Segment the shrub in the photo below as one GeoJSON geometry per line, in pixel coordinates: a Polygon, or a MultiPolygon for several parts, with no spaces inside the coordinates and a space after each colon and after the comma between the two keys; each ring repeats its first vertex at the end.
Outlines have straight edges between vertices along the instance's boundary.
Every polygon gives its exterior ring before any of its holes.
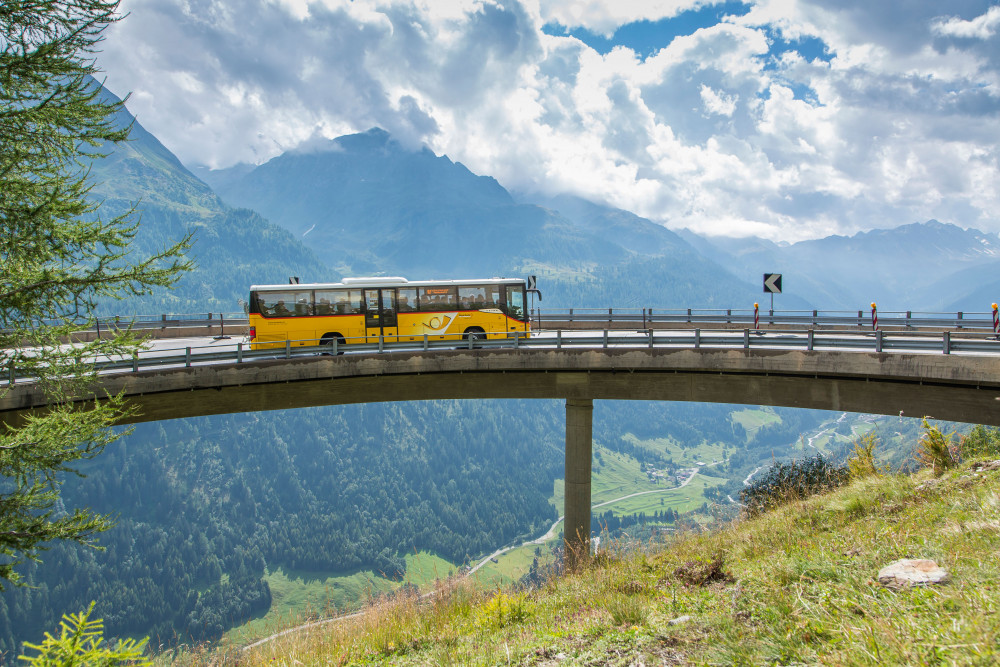
{"type": "Polygon", "coordinates": [[[1000,458],[1000,430],[995,427],[988,427],[981,425],[976,425],[968,435],[960,438],[958,445],[958,450],[962,460],[993,458],[1000,458]]]}
{"type": "Polygon", "coordinates": [[[25,643],[25,648],[39,652],[36,656],[21,655],[19,659],[37,667],[59,667],[129,665],[152,665],[150,661],[143,656],[146,640],[137,643],[130,639],[119,642],[114,649],[103,646],[103,621],[99,619],[90,620],[89,616],[95,607],[93,601],[87,611],[76,614],[64,615],[60,625],[60,635],[58,639],[47,633],[41,645],[25,643]]]}
{"type": "Polygon", "coordinates": [[[850,479],[859,479],[871,476],[884,476],[888,471],[888,465],[879,466],[875,461],[875,450],[879,442],[878,437],[873,430],[866,434],[855,439],[853,443],[853,451],[846,461],[850,479]]]}
{"type": "Polygon", "coordinates": [[[922,421],[922,426],[925,432],[918,441],[916,455],[917,460],[924,466],[931,468],[935,476],[940,476],[946,470],[955,466],[958,455],[958,449],[953,440],[954,433],[945,435],[935,426],[931,426],[925,417],[922,421]]]}
{"type": "Polygon", "coordinates": [[[850,473],[847,467],[835,465],[821,455],[801,460],[784,463],[776,463],[762,476],[740,491],[740,501],[747,517],[753,517],[792,501],[809,497],[841,486],[850,479],[850,473]]]}
{"type": "Polygon", "coordinates": [[[511,594],[503,592],[498,592],[475,611],[475,621],[477,626],[481,628],[502,628],[510,624],[521,622],[531,614],[525,593],[511,594]]]}

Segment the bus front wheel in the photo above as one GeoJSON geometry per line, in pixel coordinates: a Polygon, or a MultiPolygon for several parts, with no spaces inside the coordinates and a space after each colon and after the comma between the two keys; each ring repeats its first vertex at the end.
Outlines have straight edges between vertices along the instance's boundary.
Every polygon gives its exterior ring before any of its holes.
{"type": "Polygon", "coordinates": [[[465,331],[464,336],[465,340],[473,344],[481,341],[486,340],[486,335],[484,330],[478,327],[471,327],[465,331]]]}
{"type": "Polygon", "coordinates": [[[331,354],[336,340],[337,348],[337,354],[340,355],[344,354],[345,339],[340,333],[328,333],[323,336],[320,342],[321,346],[327,347],[331,351],[324,352],[324,354],[331,354]]]}

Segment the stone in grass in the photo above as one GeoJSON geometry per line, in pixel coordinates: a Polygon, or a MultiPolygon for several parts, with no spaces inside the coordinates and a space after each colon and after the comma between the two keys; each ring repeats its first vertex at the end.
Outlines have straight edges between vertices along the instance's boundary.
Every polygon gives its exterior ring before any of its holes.
{"type": "Polygon", "coordinates": [[[880,570],[877,577],[880,584],[893,589],[901,589],[911,586],[922,586],[947,583],[950,579],[950,575],[946,570],[938,566],[935,561],[926,559],[901,559],[886,566],[880,570]]]}

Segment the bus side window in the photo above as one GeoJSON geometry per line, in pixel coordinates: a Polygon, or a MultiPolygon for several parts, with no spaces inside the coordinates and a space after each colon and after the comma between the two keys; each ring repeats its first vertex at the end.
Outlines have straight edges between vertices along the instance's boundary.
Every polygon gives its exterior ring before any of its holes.
{"type": "Polygon", "coordinates": [[[315,315],[330,315],[334,313],[334,301],[336,298],[336,293],[328,291],[324,292],[318,290],[315,295],[316,299],[315,304],[315,315]]]}
{"type": "Polygon", "coordinates": [[[459,307],[465,310],[478,310],[484,307],[485,298],[484,296],[485,288],[481,287],[458,287],[459,307]]]}
{"type": "Polygon", "coordinates": [[[296,307],[296,300],[297,294],[289,292],[269,292],[259,294],[260,310],[263,315],[273,317],[288,317],[293,315],[296,307]]]}
{"type": "Polygon", "coordinates": [[[501,308],[503,300],[501,296],[501,286],[495,285],[491,285],[486,288],[487,294],[486,300],[483,307],[485,308],[496,309],[501,308]]]}
{"type": "Polygon", "coordinates": [[[444,311],[456,309],[457,304],[456,290],[452,287],[430,287],[426,288],[420,288],[420,310],[425,311],[444,311]]]}
{"type": "Polygon", "coordinates": [[[417,298],[417,293],[416,288],[400,288],[398,291],[397,312],[411,312],[416,310],[417,298]]]}
{"type": "Polygon", "coordinates": [[[364,313],[364,305],[362,297],[362,291],[359,289],[347,290],[347,297],[346,312],[350,314],[360,314],[364,313]]]}

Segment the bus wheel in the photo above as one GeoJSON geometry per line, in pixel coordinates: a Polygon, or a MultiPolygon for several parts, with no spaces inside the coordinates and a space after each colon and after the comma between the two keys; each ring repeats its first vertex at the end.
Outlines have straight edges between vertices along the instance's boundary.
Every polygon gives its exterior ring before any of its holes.
{"type": "Polygon", "coordinates": [[[329,348],[331,350],[323,353],[329,356],[332,352],[334,341],[336,341],[338,350],[336,354],[340,355],[344,354],[345,339],[338,333],[333,333],[331,334],[327,333],[321,339],[320,344],[329,348]]]}
{"type": "Polygon", "coordinates": [[[486,335],[483,329],[476,327],[472,327],[467,329],[463,337],[474,346],[478,342],[486,340],[486,335]]]}

